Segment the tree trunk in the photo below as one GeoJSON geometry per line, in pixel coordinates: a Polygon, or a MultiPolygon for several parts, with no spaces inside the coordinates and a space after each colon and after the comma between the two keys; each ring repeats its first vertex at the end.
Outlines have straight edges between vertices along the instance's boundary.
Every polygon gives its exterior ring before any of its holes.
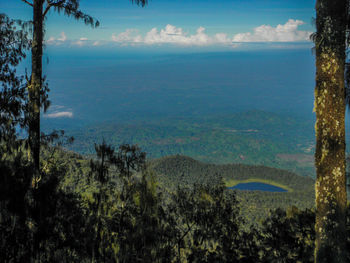
{"type": "Polygon", "coordinates": [[[33,29],[32,52],[32,69],[31,82],[28,89],[29,95],[29,115],[29,140],[31,155],[34,165],[34,179],[39,175],[40,155],[40,98],[42,83],[42,64],[43,42],[43,0],[34,0],[33,5],[33,29]]]}
{"type": "MultiPolygon", "coordinates": [[[[32,67],[31,82],[28,87],[29,99],[29,137],[30,155],[34,168],[32,180],[32,187],[37,189],[37,185],[40,175],[40,124],[40,97],[42,85],[42,64],[43,42],[43,0],[33,0],[33,28],[32,51],[32,67]]],[[[33,233],[32,254],[31,262],[36,262],[40,261],[39,246],[40,242],[38,238],[37,233],[33,233]]],[[[36,203],[32,204],[38,209],[36,203]]]]}
{"type": "Polygon", "coordinates": [[[316,47],[316,75],[315,102],[316,122],[315,126],[316,138],[316,146],[315,161],[317,177],[316,182],[316,224],[315,263],[346,262],[346,204],[347,200],[346,189],[345,156],[345,97],[344,78],[345,56],[345,36],[347,8],[347,0],[317,0],[316,7],[316,24],[317,30],[315,43],[316,47]]]}

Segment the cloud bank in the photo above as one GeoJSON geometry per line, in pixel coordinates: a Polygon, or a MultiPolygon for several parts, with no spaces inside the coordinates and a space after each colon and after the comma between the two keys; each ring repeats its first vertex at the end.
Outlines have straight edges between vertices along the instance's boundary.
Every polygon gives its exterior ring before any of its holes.
{"type": "Polygon", "coordinates": [[[81,37],[79,40],[72,42],[72,45],[75,45],[81,47],[87,44],[88,42],[88,38],[84,37],[81,37]]]}
{"type": "Polygon", "coordinates": [[[262,25],[258,27],[254,28],[253,34],[249,32],[237,34],[233,37],[233,42],[288,42],[305,41],[309,40],[309,38],[312,32],[298,30],[298,26],[305,24],[303,21],[290,19],[283,25],[280,24],[275,27],[268,25],[262,25]]]}
{"type": "Polygon", "coordinates": [[[51,37],[45,42],[49,45],[60,45],[64,43],[65,41],[66,43],[67,38],[65,34],[65,32],[61,32],[60,37],[57,38],[57,39],[53,37],[51,37]]]}
{"type": "Polygon", "coordinates": [[[278,43],[295,42],[307,42],[312,32],[301,30],[298,28],[305,23],[300,20],[289,19],[285,24],[279,24],[275,27],[270,25],[261,25],[255,28],[250,32],[239,33],[232,36],[222,32],[210,35],[206,33],[206,29],[201,26],[195,32],[191,34],[179,27],[169,24],[160,29],[154,28],[143,34],[139,33],[138,29],[128,29],[118,34],[113,33],[110,40],[91,40],[85,37],[82,37],[71,40],[67,39],[65,32],[61,32],[59,38],[51,37],[45,42],[49,45],[53,45],[58,46],[64,43],[68,46],[75,46],[79,47],[88,46],[94,46],[92,47],[107,45],[113,43],[122,46],[138,46],[142,45],[147,46],[168,45],[189,47],[190,46],[216,46],[237,47],[245,43],[267,43],[274,42],[278,43]]]}
{"type": "Polygon", "coordinates": [[[98,45],[99,42],[97,41],[90,43],[89,39],[85,37],[82,37],[78,39],[74,40],[69,40],[66,35],[65,32],[61,32],[60,36],[57,38],[56,38],[52,36],[47,40],[46,39],[46,44],[49,45],[59,46],[63,44],[65,44],[77,46],[81,47],[86,45],[90,45],[94,46],[98,45]]]}
{"type": "Polygon", "coordinates": [[[45,114],[44,117],[47,118],[71,118],[73,117],[73,113],[69,111],[64,111],[60,112],[56,112],[48,114],[45,114]]]}
{"type": "Polygon", "coordinates": [[[156,45],[167,44],[183,46],[198,46],[221,45],[236,47],[237,43],[252,42],[293,42],[308,41],[309,37],[312,32],[299,30],[298,27],[305,24],[303,21],[290,19],[283,25],[280,24],[275,27],[268,25],[262,25],[253,29],[253,32],[240,33],[230,37],[225,33],[218,33],[210,37],[205,31],[205,27],[200,27],[197,29],[195,34],[189,34],[181,28],[168,24],[165,28],[158,30],[157,28],[153,28],[143,36],[135,29],[129,29],[117,35],[113,34],[111,40],[121,45],[137,45],[141,44],[150,45],[156,45]]]}
{"type": "Polygon", "coordinates": [[[195,34],[187,34],[184,30],[173,25],[168,24],[164,29],[158,30],[157,28],[153,28],[143,36],[140,35],[136,29],[128,29],[124,32],[117,35],[115,34],[112,35],[112,41],[113,41],[122,45],[138,45],[136,44],[154,45],[169,44],[185,46],[205,46],[218,44],[233,45],[232,40],[228,38],[227,34],[223,33],[218,33],[213,36],[209,36],[205,31],[205,27],[200,27],[197,29],[195,34]]]}

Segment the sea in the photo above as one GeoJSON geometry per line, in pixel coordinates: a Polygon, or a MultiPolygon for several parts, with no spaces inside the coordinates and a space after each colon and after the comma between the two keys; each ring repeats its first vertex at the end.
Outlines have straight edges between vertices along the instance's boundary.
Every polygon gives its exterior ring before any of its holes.
{"type": "MultiPolygon", "coordinates": [[[[58,128],[77,127],[96,122],[111,121],[127,122],[133,120],[141,120],[185,116],[202,116],[220,114],[227,114],[254,109],[293,115],[310,119],[314,118],[313,105],[315,80],[315,58],[310,48],[236,51],[210,52],[131,52],[119,52],[101,49],[97,50],[91,49],[74,50],[57,48],[44,51],[43,67],[50,90],[51,108],[43,115],[42,122],[54,126],[57,122],[58,128]]],[[[22,72],[29,64],[30,55],[25,63],[21,65],[22,72]]]]}

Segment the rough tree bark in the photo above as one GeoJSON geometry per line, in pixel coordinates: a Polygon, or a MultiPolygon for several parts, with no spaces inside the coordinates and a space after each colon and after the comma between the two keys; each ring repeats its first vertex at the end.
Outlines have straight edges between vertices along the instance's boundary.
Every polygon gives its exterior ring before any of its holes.
{"type": "Polygon", "coordinates": [[[29,114],[29,141],[30,149],[34,165],[35,173],[34,179],[39,175],[40,155],[40,97],[42,86],[42,65],[43,43],[43,0],[34,0],[33,5],[33,29],[32,52],[32,67],[31,82],[28,89],[29,95],[29,105],[30,109],[29,114]]]}
{"type": "Polygon", "coordinates": [[[344,81],[345,53],[345,37],[347,10],[347,0],[316,0],[316,25],[317,31],[315,36],[316,56],[316,76],[315,99],[316,125],[315,123],[316,143],[315,163],[317,176],[316,183],[316,224],[315,263],[346,262],[346,204],[347,200],[346,191],[345,152],[345,108],[346,110],[344,81]]]}

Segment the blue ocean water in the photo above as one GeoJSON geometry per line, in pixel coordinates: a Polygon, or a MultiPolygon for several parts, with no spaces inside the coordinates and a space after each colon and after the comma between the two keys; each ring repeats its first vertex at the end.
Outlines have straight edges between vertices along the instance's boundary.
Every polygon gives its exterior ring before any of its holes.
{"type": "Polygon", "coordinates": [[[177,54],[157,53],[119,53],[107,51],[95,51],[91,50],[77,51],[62,50],[50,51],[44,57],[44,69],[51,90],[50,97],[52,103],[51,112],[60,111],[71,111],[74,117],[59,120],[76,123],[115,120],[121,121],[125,120],[185,116],[199,116],[211,114],[226,114],[253,109],[292,114],[312,118],[314,79],[315,74],[314,57],[310,49],[284,50],[275,50],[243,51],[177,54]]]}

